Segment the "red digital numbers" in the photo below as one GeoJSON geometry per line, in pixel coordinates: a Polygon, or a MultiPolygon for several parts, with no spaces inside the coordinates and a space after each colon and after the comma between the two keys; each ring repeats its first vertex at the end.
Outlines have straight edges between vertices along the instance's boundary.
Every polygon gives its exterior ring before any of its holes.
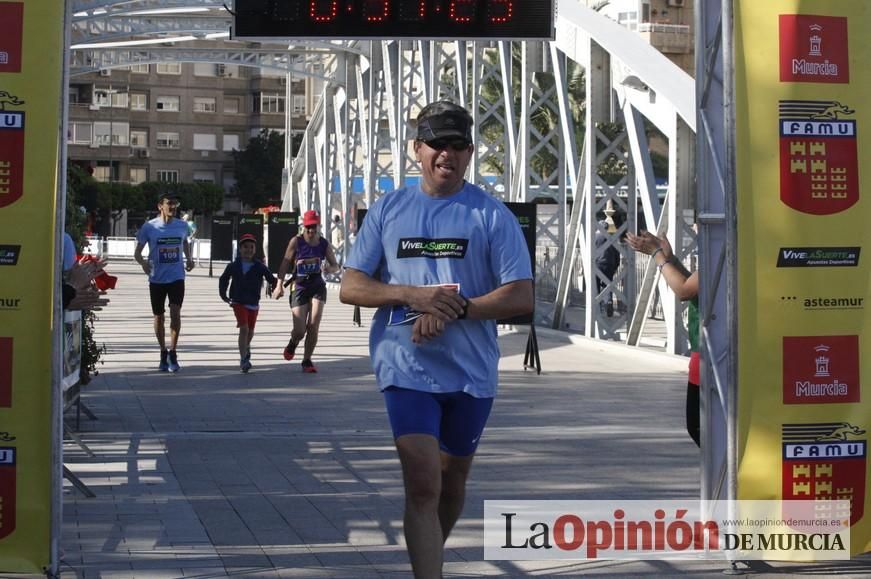
{"type": "MultiPolygon", "coordinates": [[[[511,22],[514,18],[515,0],[486,0],[486,15],[479,15],[477,8],[482,2],[478,0],[308,0],[308,13],[310,22],[322,24],[334,24],[349,18],[357,18],[367,23],[387,23],[393,21],[424,24],[450,21],[459,24],[481,25],[485,17],[488,24],[503,24],[511,22]],[[343,15],[339,16],[340,4],[343,15]]],[[[303,2],[299,0],[275,0],[272,5],[271,16],[279,20],[295,20],[296,7],[303,2]]]]}
{"type": "Polygon", "coordinates": [[[449,11],[449,15],[452,20],[459,23],[468,23],[474,20],[476,8],[476,0],[450,0],[449,11]]]}
{"type": "Polygon", "coordinates": [[[322,23],[327,22],[332,22],[336,18],[338,10],[338,0],[310,0],[309,13],[311,18],[316,22],[322,23]]]}
{"type": "Polygon", "coordinates": [[[513,0],[488,0],[488,21],[491,23],[500,23],[511,22],[513,15],[513,0]]]}
{"type": "Polygon", "coordinates": [[[386,21],[390,13],[390,0],[365,0],[364,5],[364,16],[367,22],[382,22],[386,21]]]}
{"type": "Polygon", "coordinates": [[[420,22],[425,20],[426,14],[426,6],[427,0],[399,0],[399,17],[400,21],[409,22],[420,22]]]}

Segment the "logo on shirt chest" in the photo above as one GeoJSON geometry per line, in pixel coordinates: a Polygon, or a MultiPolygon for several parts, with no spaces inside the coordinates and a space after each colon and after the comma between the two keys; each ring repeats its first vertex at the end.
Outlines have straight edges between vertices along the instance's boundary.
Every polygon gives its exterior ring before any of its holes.
{"type": "Polygon", "coordinates": [[[467,239],[452,238],[440,238],[436,239],[422,238],[400,238],[397,250],[397,259],[422,257],[431,258],[464,258],[469,242],[467,239]]]}

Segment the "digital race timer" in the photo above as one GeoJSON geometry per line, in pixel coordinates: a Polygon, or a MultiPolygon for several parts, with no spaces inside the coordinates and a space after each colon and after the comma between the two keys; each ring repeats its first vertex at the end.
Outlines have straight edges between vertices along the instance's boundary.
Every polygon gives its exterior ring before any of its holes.
{"type": "Polygon", "coordinates": [[[235,12],[232,33],[233,38],[269,38],[280,39],[305,38],[362,39],[368,38],[449,39],[489,38],[496,39],[553,39],[554,0],[235,0],[235,12]]]}

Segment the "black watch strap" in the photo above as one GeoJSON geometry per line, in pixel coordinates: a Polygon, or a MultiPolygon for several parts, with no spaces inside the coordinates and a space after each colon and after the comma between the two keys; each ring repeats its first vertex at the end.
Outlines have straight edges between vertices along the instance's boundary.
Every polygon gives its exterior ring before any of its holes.
{"type": "Polygon", "coordinates": [[[462,312],[458,315],[457,319],[466,319],[468,314],[469,304],[470,303],[468,299],[464,297],[464,304],[462,310],[462,312]]]}

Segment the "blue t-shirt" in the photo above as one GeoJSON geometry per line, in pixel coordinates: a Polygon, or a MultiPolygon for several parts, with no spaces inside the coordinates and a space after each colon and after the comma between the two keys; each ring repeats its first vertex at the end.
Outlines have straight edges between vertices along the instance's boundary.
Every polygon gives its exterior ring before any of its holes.
{"type": "MultiPolygon", "coordinates": [[[[380,198],[367,214],[346,266],[374,277],[377,271],[383,283],[420,286],[443,284],[459,284],[459,293],[468,298],[484,295],[507,283],[532,278],[528,249],[516,218],[502,202],[467,182],[461,191],[447,198],[432,198],[413,186],[397,190],[380,198]]],[[[479,398],[493,397],[496,392],[499,353],[495,320],[458,320],[448,323],[443,334],[421,345],[411,342],[412,324],[388,325],[391,306],[378,308],[373,321],[370,336],[370,352],[379,388],[394,386],[436,393],[462,391],[479,398]]]]}
{"type": "Polygon", "coordinates": [[[187,223],[180,219],[173,218],[168,224],[158,217],[145,223],[139,231],[137,237],[137,243],[142,244],[147,244],[149,248],[149,259],[152,269],[149,279],[150,283],[171,283],[185,278],[183,244],[188,235],[187,223]]]}
{"type": "Polygon", "coordinates": [[[76,261],[77,253],[74,241],[70,235],[66,232],[64,233],[63,252],[63,263],[62,267],[65,272],[72,268],[76,261]]]}

